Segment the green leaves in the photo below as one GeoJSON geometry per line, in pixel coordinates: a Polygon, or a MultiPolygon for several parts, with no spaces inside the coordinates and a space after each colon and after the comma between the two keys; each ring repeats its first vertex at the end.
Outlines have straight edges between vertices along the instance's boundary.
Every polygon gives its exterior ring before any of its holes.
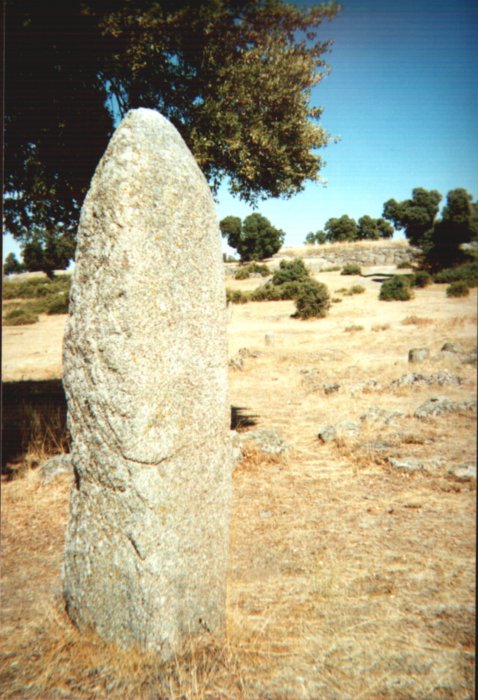
{"type": "Polygon", "coordinates": [[[331,43],[318,35],[321,22],[334,18],[340,7],[334,3],[303,8],[281,0],[203,0],[197,4],[186,0],[70,0],[59,5],[43,0],[8,0],[6,18],[13,41],[7,42],[6,67],[6,229],[25,244],[42,231],[74,237],[82,201],[94,171],[111,135],[115,110],[124,115],[130,108],[147,107],[157,109],[177,127],[215,191],[227,179],[232,192],[251,204],[268,197],[289,197],[302,190],[306,181],[318,179],[322,163],[317,151],[326,145],[330,135],[317,123],[322,109],[309,107],[310,90],[328,70],[323,58],[331,43]]]}
{"type": "Polygon", "coordinates": [[[259,260],[270,257],[278,251],[284,242],[285,234],[282,230],[275,228],[267,218],[256,212],[246,217],[242,223],[240,218],[231,216],[223,218],[220,223],[221,234],[226,238],[229,245],[237,250],[242,261],[259,260]]]}

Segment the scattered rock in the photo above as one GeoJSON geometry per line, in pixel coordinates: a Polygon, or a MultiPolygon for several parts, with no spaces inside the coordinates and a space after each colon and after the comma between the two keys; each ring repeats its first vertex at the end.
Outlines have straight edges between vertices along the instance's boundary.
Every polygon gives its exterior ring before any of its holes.
{"type": "Polygon", "coordinates": [[[73,473],[73,467],[71,455],[69,454],[55,456],[49,459],[41,465],[39,470],[43,483],[48,483],[60,474],[69,473],[73,473]]]}
{"type": "Polygon", "coordinates": [[[382,389],[382,385],[378,381],[374,379],[370,379],[353,385],[350,389],[351,395],[356,395],[360,393],[367,392],[379,391],[382,389]]]}
{"type": "Polygon", "coordinates": [[[470,401],[458,402],[452,401],[445,397],[441,396],[439,397],[432,397],[419,406],[417,410],[415,411],[414,416],[421,419],[440,415],[444,413],[468,411],[476,411],[477,401],[470,401]]]}
{"type": "Polygon", "coordinates": [[[448,342],[447,342],[441,347],[441,352],[445,352],[450,353],[457,354],[462,352],[462,348],[460,345],[448,342]]]}
{"type": "Polygon", "coordinates": [[[380,422],[388,425],[391,421],[401,417],[403,414],[397,411],[392,411],[384,409],[375,406],[368,409],[366,413],[360,416],[360,420],[363,422],[367,421],[370,422],[380,422]]]}
{"type": "Polygon", "coordinates": [[[409,472],[413,472],[420,471],[424,469],[424,465],[422,461],[414,458],[400,459],[392,458],[388,458],[388,462],[396,469],[409,472]]]}
{"type": "Polygon", "coordinates": [[[477,364],[477,349],[476,347],[470,351],[463,356],[461,360],[463,364],[477,364]]]}
{"type": "Polygon", "coordinates": [[[425,347],[410,349],[408,355],[408,361],[411,363],[418,362],[422,362],[428,358],[430,353],[429,349],[425,347]]]}
{"type": "Polygon", "coordinates": [[[421,386],[436,384],[441,385],[458,385],[462,384],[462,378],[457,375],[451,374],[446,370],[442,372],[438,372],[427,375],[419,373],[407,373],[390,383],[390,388],[395,388],[421,386]]]}
{"type": "Polygon", "coordinates": [[[340,385],[336,383],[326,383],[322,385],[322,386],[324,393],[327,395],[337,392],[340,388],[340,385]]]}
{"type": "Polygon", "coordinates": [[[274,344],[274,334],[272,333],[266,333],[264,338],[266,347],[267,346],[273,346],[274,344]]]}
{"type": "Polygon", "coordinates": [[[321,441],[325,443],[330,442],[338,438],[345,437],[349,437],[353,438],[358,436],[360,432],[360,425],[350,421],[342,421],[334,426],[330,425],[323,428],[319,431],[318,436],[321,441]]]}
{"type": "Polygon", "coordinates": [[[242,446],[247,442],[253,442],[260,451],[266,454],[279,455],[285,453],[288,449],[288,445],[279,434],[279,433],[271,429],[260,428],[258,429],[241,433],[236,433],[233,439],[233,446],[239,446],[242,452],[242,446]]]}
{"type": "Polygon", "coordinates": [[[468,482],[474,480],[476,481],[477,475],[477,465],[471,463],[469,464],[462,464],[451,466],[448,470],[448,474],[454,478],[458,481],[463,482],[468,482]]]}

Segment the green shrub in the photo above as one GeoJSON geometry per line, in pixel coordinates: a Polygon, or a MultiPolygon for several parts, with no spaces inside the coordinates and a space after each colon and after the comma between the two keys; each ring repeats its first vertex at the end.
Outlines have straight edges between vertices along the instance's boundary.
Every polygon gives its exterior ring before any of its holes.
{"type": "Polygon", "coordinates": [[[360,294],[365,292],[365,288],[363,286],[359,285],[353,285],[353,286],[346,290],[345,295],[350,296],[357,294],[360,294]]]}
{"type": "Polygon", "coordinates": [[[62,291],[68,292],[70,285],[70,275],[62,275],[50,280],[44,277],[36,277],[31,279],[20,281],[5,281],[3,287],[3,299],[33,299],[47,296],[62,291]]]}
{"type": "Polygon", "coordinates": [[[469,295],[469,288],[466,282],[461,280],[457,281],[451,283],[448,287],[446,291],[447,297],[463,297],[469,295]]]}
{"type": "Polygon", "coordinates": [[[242,266],[244,267],[239,267],[236,271],[234,275],[234,279],[239,280],[247,279],[250,277],[250,273],[248,269],[248,266],[242,266]]]}
{"type": "Polygon", "coordinates": [[[331,304],[329,293],[327,287],[323,284],[311,279],[302,283],[295,298],[296,306],[296,311],[293,317],[302,319],[315,318],[322,318],[326,316],[331,304]]]}
{"type": "Polygon", "coordinates": [[[411,280],[411,285],[420,288],[424,288],[432,283],[433,279],[431,274],[424,270],[416,272],[411,280]]]}
{"type": "Polygon", "coordinates": [[[364,327],[360,325],[354,324],[351,325],[346,327],[345,326],[344,332],[348,332],[353,333],[355,332],[364,330],[364,327]]]}
{"type": "Polygon", "coordinates": [[[309,272],[301,258],[297,258],[290,261],[281,260],[280,263],[279,269],[274,272],[272,279],[272,285],[281,285],[287,282],[298,281],[310,278],[309,272]]]}
{"type": "Polygon", "coordinates": [[[341,275],[361,275],[362,271],[360,266],[358,264],[354,263],[348,263],[342,268],[341,275]]]}
{"type": "Polygon", "coordinates": [[[48,304],[47,313],[48,315],[63,314],[68,314],[69,308],[69,297],[68,293],[62,292],[57,297],[50,300],[48,304]]]}
{"type": "Polygon", "coordinates": [[[456,281],[466,281],[469,287],[474,287],[478,286],[478,261],[473,261],[451,268],[444,269],[434,275],[434,281],[437,283],[446,283],[450,284],[456,281]]]}
{"type": "Polygon", "coordinates": [[[410,269],[412,266],[411,262],[407,261],[402,261],[397,265],[397,269],[410,269]]]}
{"type": "Polygon", "coordinates": [[[235,304],[243,304],[249,302],[249,295],[239,290],[234,290],[226,289],[226,301],[235,304]]]}
{"type": "Polygon", "coordinates": [[[380,300],[390,301],[394,300],[405,301],[409,300],[414,296],[411,290],[409,281],[403,276],[395,276],[390,279],[382,283],[379,296],[380,300]]]}
{"type": "Polygon", "coordinates": [[[33,324],[39,321],[39,319],[37,315],[28,309],[23,308],[15,308],[8,312],[5,317],[3,323],[6,326],[13,326],[33,324]]]}
{"type": "Polygon", "coordinates": [[[264,264],[260,264],[256,262],[252,262],[250,263],[239,267],[235,273],[234,278],[238,280],[249,278],[252,274],[260,274],[263,278],[271,274],[268,266],[264,264]]]}

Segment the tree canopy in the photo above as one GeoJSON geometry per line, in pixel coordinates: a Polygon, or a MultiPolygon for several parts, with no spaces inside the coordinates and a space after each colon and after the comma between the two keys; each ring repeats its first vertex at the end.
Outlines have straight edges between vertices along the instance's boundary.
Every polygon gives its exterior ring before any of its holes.
{"type": "Polygon", "coordinates": [[[335,3],[302,9],[283,0],[120,0],[71,0],[59,4],[41,0],[6,0],[5,123],[5,228],[24,244],[34,239],[44,248],[47,237],[74,238],[81,204],[95,167],[113,130],[114,117],[140,106],[158,109],[181,133],[213,188],[227,179],[231,191],[253,205],[262,197],[289,197],[303,189],[305,181],[318,179],[322,161],[316,150],[325,146],[330,137],[318,122],[322,109],[309,106],[310,92],[327,70],[323,57],[331,44],[317,33],[323,20],[332,19],[339,9],[335,3]]]}
{"type": "Polygon", "coordinates": [[[436,190],[428,191],[422,188],[414,188],[411,199],[398,202],[394,198],[384,203],[383,216],[392,221],[396,228],[404,229],[407,239],[422,250],[425,262],[435,268],[446,267],[460,261],[464,256],[461,244],[478,239],[478,202],[473,202],[472,195],[463,188],[457,188],[448,192],[445,206],[442,211],[441,218],[437,218],[442,197],[436,190]]]}
{"type": "Polygon", "coordinates": [[[229,216],[221,220],[220,225],[221,233],[227,239],[227,243],[238,252],[242,261],[260,260],[273,256],[281,247],[285,238],[285,234],[282,230],[275,228],[267,218],[258,213],[253,213],[245,218],[241,223],[240,217],[229,216]]]}
{"type": "Polygon", "coordinates": [[[432,228],[439,210],[439,206],[442,196],[438,191],[434,190],[429,191],[422,188],[415,188],[412,192],[412,198],[404,201],[398,202],[394,199],[390,199],[384,203],[383,213],[383,217],[391,221],[396,229],[404,229],[407,238],[411,244],[420,247],[424,244],[426,237],[432,228]]]}
{"type": "Polygon", "coordinates": [[[328,242],[347,241],[356,240],[357,234],[357,225],[354,219],[345,214],[340,217],[333,217],[327,220],[324,227],[328,242]]]}

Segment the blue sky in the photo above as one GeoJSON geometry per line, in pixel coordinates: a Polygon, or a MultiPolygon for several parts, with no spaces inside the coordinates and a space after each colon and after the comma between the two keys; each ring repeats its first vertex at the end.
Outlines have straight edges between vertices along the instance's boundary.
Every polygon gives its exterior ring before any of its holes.
{"type": "MultiPolygon", "coordinates": [[[[285,245],[301,245],[307,232],[321,229],[328,218],[345,214],[358,218],[364,214],[380,217],[385,200],[392,198],[400,200],[410,197],[413,187],[439,190],[444,198],[450,189],[464,187],[478,199],[478,9],[474,0],[396,0],[344,0],[342,12],[332,21],[320,26],[325,38],[331,37],[335,41],[327,59],[333,71],[313,90],[312,103],[325,109],[320,122],[330,133],[342,137],[338,144],[330,144],[321,152],[327,164],[321,173],[329,181],[326,187],[312,184],[302,193],[289,200],[271,200],[259,203],[258,210],[286,232],[285,245]]],[[[219,197],[218,212],[220,219],[229,214],[243,217],[253,210],[229,196],[223,187],[219,197]]]]}
{"type": "MultiPolygon", "coordinates": [[[[328,185],[309,184],[303,192],[288,200],[270,200],[259,202],[257,210],[286,232],[285,246],[301,245],[307,233],[322,228],[328,218],[347,214],[357,219],[364,214],[380,217],[384,201],[390,198],[403,199],[410,197],[413,187],[436,189],[445,197],[450,188],[464,187],[478,200],[478,9],[474,0],[344,0],[342,12],[331,22],[326,22],[321,26],[322,39],[332,38],[334,43],[327,57],[332,72],[313,90],[312,105],[324,107],[321,124],[333,135],[341,137],[339,143],[331,143],[321,152],[326,164],[321,173],[328,185]]],[[[254,210],[229,194],[223,186],[218,195],[217,211],[220,219],[229,215],[244,217],[254,210]]],[[[7,236],[4,242],[4,256],[13,250],[18,253],[18,246],[7,236]]],[[[311,0],[299,4],[312,5],[311,0]]]]}

